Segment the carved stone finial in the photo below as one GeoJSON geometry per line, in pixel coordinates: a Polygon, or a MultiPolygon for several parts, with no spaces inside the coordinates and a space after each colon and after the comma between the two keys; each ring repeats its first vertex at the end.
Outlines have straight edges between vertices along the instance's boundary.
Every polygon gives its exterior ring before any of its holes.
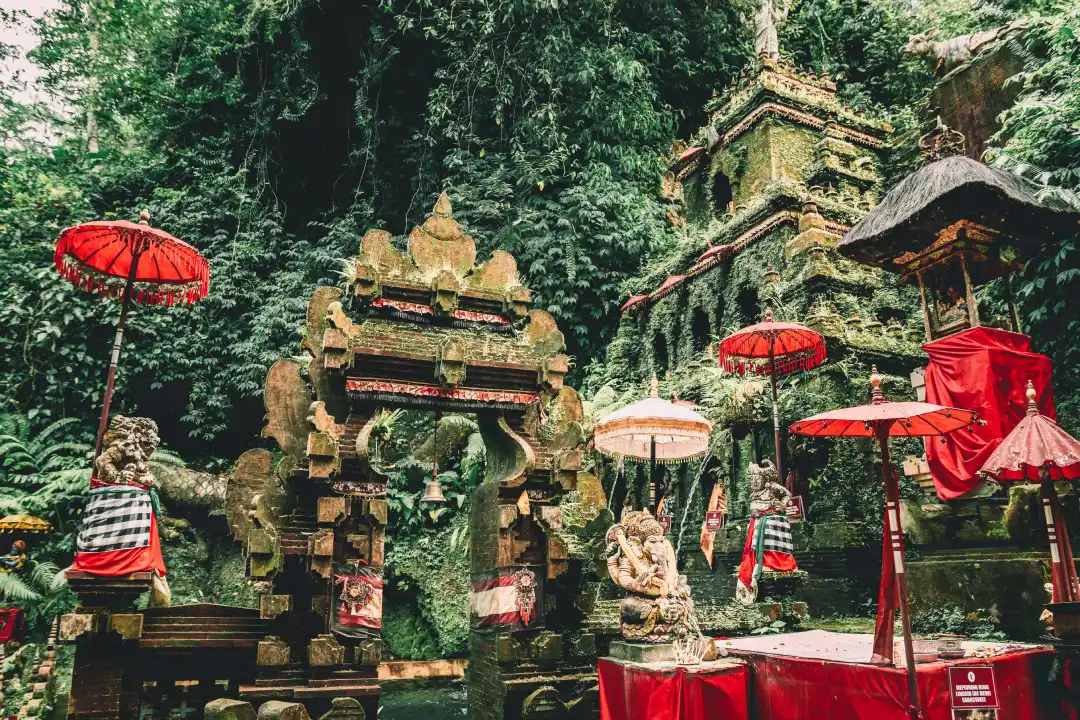
{"type": "Polygon", "coordinates": [[[657,398],[658,396],[658,377],[654,374],[651,379],[650,384],[650,397],[657,398]]]}
{"type": "Polygon", "coordinates": [[[880,404],[886,401],[880,387],[882,379],[875,364],[872,368],[871,374],[869,379],[872,387],[872,404],[880,404]]]}
{"type": "Polygon", "coordinates": [[[765,318],[765,322],[772,322],[773,320],[773,315],[771,307],[766,309],[765,318]]]}
{"type": "Polygon", "coordinates": [[[149,224],[150,214],[147,209],[142,209],[139,215],[140,224],[149,224]]]}
{"type": "Polygon", "coordinates": [[[452,206],[447,194],[444,190],[440,195],[433,208],[433,214],[448,217],[452,216],[452,206]]]}

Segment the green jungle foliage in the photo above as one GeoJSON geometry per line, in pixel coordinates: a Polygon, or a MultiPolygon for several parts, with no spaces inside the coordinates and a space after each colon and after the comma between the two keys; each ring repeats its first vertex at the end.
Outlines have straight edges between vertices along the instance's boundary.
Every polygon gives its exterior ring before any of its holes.
{"type": "MultiPolygon", "coordinates": [[[[734,81],[753,55],[746,21],[756,4],[750,0],[378,0],[68,0],[35,22],[38,101],[19,93],[20,78],[0,77],[0,501],[0,510],[41,514],[59,530],[39,547],[40,564],[1,592],[39,608],[58,606],[49,572],[68,560],[118,305],[74,288],[52,268],[52,247],[59,230],[80,221],[151,213],[151,223],[197,246],[212,262],[211,294],[191,308],[135,307],[130,319],[113,408],[153,416],[167,445],[188,461],[218,472],[259,440],[264,376],[272,361],[295,353],[307,299],[315,286],[340,282],[339,270],[367,228],[382,227],[400,237],[424,218],[440,190],[449,191],[457,217],[477,241],[481,257],[499,247],[514,254],[536,304],[557,318],[574,360],[573,383],[587,382],[596,407],[628,400],[639,377],[619,379],[618,307],[646,268],[661,268],[701,240],[669,225],[659,191],[667,152],[704,123],[703,104],[734,81]]],[[[1080,0],[794,0],[780,31],[781,49],[791,60],[836,79],[843,100],[897,127],[888,180],[894,182],[918,162],[914,144],[934,114],[926,96],[934,81],[925,62],[900,53],[909,35],[936,27],[941,39],[1027,17],[1031,30],[1016,46],[1025,70],[1009,81],[1020,92],[988,154],[993,162],[1048,185],[1046,191],[1073,198],[1080,185],[1080,0]]],[[[419,503],[421,482],[430,468],[418,441],[430,432],[418,417],[402,417],[386,439],[391,519],[388,596],[417,612],[387,609],[387,644],[401,657],[429,657],[463,650],[468,498],[482,471],[482,443],[462,417],[463,441],[438,469],[450,505],[436,509],[419,503]]],[[[1031,261],[1017,287],[1028,331],[1054,360],[1060,412],[1067,430],[1080,431],[1080,303],[1080,250],[1074,237],[1031,261]]],[[[829,477],[866,474],[862,448],[807,444],[792,448],[816,466],[821,501],[879,528],[870,489],[829,484],[829,477]]],[[[723,418],[767,418],[763,391],[687,366],[671,387],[723,418]]],[[[822,409],[861,378],[866,364],[856,357],[836,365],[833,381],[799,388],[800,378],[785,380],[791,413],[822,409]]],[[[733,439],[717,432],[718,462],[733,439]]],[[[0,23],[26,23],[20,15],[0,10],[0,23]]],[[[183,599],[202,597],[193,587],[178,588],[183,599]]],[[[0,44],[0,62],[14,52],[0,44]]]]}
{"type": "MultiPolygon", "coordinates": [[[[74,289],[50,268],[51,244],[62,227],[94,217],[131,217],[147,206],[155,224],[198,246],[213,263],[211,296],[190,309],[137,308],[132,318],[117,389],[119,409],[154,414],[167,441],[185,457],[230,458],[258,432],[262,378],[271,361],[293,351],[306,297],[317,283],[335,283],[341,260],[354,253],[363,230],[380,225],[400,235],[423,218],[438,190],[449,189],[458,215],[486,252],[499,246],[514,253],[539,305],[551,311],[563,327],[580,373],[613,335],[623,282],[673,239],[656,189],[669,143],[700,126],[704,100],[731,82],[750,56],[749,2],[622,2],[386,0],[362,5],[341,0],[130,1],[69,0],[36,23],[41,45],[32,53],[48,103],[17,102],[11,82],[0,88],[0,345],[0,386],[11,409],[32,412],[39,426],[63,417],[92,418],[99,403],[116,305],[74,289]]],[[[909,34],[935,26],[943,36],[993,26],[1025,13],[1033,18],[1021,103],[1009,113],[998,146],[1023,169],[1065,189],[1077,186],[1074,4],[944,0],[914,5],[897,0],[801,0],[781,27],[781,46],[795,61],[834,76],[846,101],[904,126],[917,126],[912,111],[933,80],[924,64],[899,52],[909,34]]],[[[1075,272],[1070,244],[1021,293],[1034,323],[1054,322],[1075,272]]],[[[1059,342],[1048,343],[1064,358],[1071,352],[1059,342]]]]}

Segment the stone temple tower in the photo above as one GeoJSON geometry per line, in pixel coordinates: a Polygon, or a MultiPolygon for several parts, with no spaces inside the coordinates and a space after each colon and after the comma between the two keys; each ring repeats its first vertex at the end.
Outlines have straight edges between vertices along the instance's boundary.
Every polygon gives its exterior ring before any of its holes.
{"type": "MultiPolygon", "coordinates": [[[[693,492],[694,473],[685,473],[672,495],[676,518],[690,502],[690,517],[701,517],[713,482],[726,484],[732,527],[717,534],[720,567],[737,565],[746,530],[737,521],[747,513],[747,464],[774,454],[766,404],[731,388],[734,378],[715,382],[715,342],[740,327],[760,321],[768,307],[778,320],[806,323],[826,337],[829,358],[876,365],[890,375],[889,390],[897,399],[913,394],[906,377],[919,363],[920,330],[917,295],[873,269],[840,256],[835,249],[841,238],[882,196],[882,162],[890,127],[854,111],[838,99],[834,82],[766,57],[706,105],[707,121],[687,142],[676,145],[663,188],[676,241],[648,270],[624,305],[621,329],[609,350],[608,363],[627,378],[668,377],[670,390],[708,410],[715,425],[711,460],[693,492]]],[[[805,497],[816,532],[796,525],[796,553],[810,577],[795,598],[833,605],[849,602],[840,568],[871,547],[852,535],[861,516],[850,497],[830,497],[830,488],[810,491],[823,478],[862,477],[861,462],[787,439],[783,442],[791,489],[805,497]]],[[[862,402],[863,385],[832,367],[799,376],[801,392],[782,396],[781,426],[823,409],[862,402]]],[[[693,577],[701,554],[690,552],[685,558],[706,627],[712,597],[730,598],[727,572],[693,577]]],[[[696,527],[686,531],[683,548],[696,539],[696,527]]]]}

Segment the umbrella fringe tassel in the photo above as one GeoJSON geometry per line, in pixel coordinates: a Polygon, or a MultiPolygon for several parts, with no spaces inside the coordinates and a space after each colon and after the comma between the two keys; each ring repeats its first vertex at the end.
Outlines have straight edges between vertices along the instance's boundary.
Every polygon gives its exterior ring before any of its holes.
{"type": "MultiPolygon", "coordinates": [[[[157,284],[152,282],[137,282],[134,289],[136,293],[134,299],[141,304],[164,305],[169,307],[180,304],[192,304],[206,296],[209,284],[209,275],[194,283],[174,286],[157,284]]],[[[92,292],[111,298],[122,298],[126,283],[126,278],[108,276],[88,268],[65,256],[56,262],[59,274],[77,288],[92,292]]]]}
{"type": "MultiPolygon", "coordinates": [[[[807,371],[820,366],[826,358],[826,349],[824,343],[819,343],[810,350],[785,356],[775,357],[774,362],[777,374],[786,374],[800,370],[807,371]]],[[[769,376],[773,370],[767,359],[754,360],[733,355],[721,351],[719,359],[720,366],[728,372],[743,375],[749,372],[761,376],[769,376]]]]}

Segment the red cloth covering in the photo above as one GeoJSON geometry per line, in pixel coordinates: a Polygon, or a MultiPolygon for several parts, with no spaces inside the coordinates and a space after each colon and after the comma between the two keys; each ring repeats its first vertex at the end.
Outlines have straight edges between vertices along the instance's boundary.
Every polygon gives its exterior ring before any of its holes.
{"type": "Polygon", "coordinates": [[[0,609],[0,643],[5,643],[12,640],[17,629],[21,626],[20,608],[7,608],[5,609],[0,609]]]}
{"type": "Polygon", "coordinates": [[[793,572],[798,569],[796,559],[791,552],[778,550],[776,541],[760,532],[759,525],[772,516],[785,527],[787,535],[786,548],[791,550],[790,528],[786,517],[774,512],[753,514],[747,529],[747,536],[738,572],[738,596],[746,602],[752,602],[757,599],[758,581],[763,570],[767,569],[776,572],[793,572]]]}
{"type": "Polygon", "coordinates": [[[701,720],[719,718],[726,720],[749,720],[749,673],[745,665],[724,662],[715,665],[708,663],[696,668],[677,667],[661,670],[655,670],[642,666],[601,658],[598,662],[601,720],[701,720]]]}
{"type": "MultiPolygon", "coordinates": [[[[882,663],[893,660],[894,650],[894,626],[896,613],[899,608],[899,598],[894,558],[891,539],[890,512],[885,512],[884,517],[884,530],[882,546],[881,578],[880,582],[874,636],[872,662],[882,663]]],[[[892,468],[886,468],[887,473],[892,468]]]]}
{"type": "Polygon", "coordinates": [[[973,489],[980,482],[976,474],[1008,433],[1026,416],[1026,383],[1031,379],[1040,394],[1036,401],[1042,414],[1056,420],[1051,384],[1051,363],[1048,357],[1032,351],[1029,337],[999,329],[980,327],[967,330],[922,346],[931,359],[926,369],[926,399],[929,403],[977,411],[985,425],[949,434],[947,444],[933,438],[927,440],[927,459],[939,497],[944,500],[953,499],[973,489]]]}
{"type": "Polygon", "coordinates": [[[145,547],[91,553],[85,552],[76,552],[72,568],[74,570],[87,572],[95,575],[109,577],[124,576],[139,572],[153,571],[163,578],[166,574],[166,568],[161,549],[156,518],[156,513],[152,513],[150,519],[150,544],[145,547]]]}
{"type": "MultiPolygon", "coordinates": [[[[909,720],[906,678],[904,669],[810,659],[757,654],[743,657],[752,667],[751,695],[755,720],[804,720],[811,718],[834,720],[909,720]]],[[[962,661],[953,664],[991,664],[994,669],[1000,707],[998,717],[1010,720],[1050,720],[1060,717],[1060,694],[1047,680],[1054,653],[1045,647],[1011,653],[987,660],[977,659],[962,661]]],[[[952,720],[952,714],[946,662],[917,665],[917,679],[925,720],[952,720]]]]}

